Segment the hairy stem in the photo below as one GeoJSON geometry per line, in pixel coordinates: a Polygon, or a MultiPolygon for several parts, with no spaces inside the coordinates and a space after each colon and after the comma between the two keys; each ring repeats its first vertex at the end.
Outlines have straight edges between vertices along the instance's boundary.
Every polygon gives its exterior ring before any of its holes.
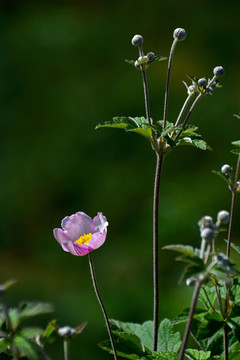
{"type": "Polygon", "coordinates": [[[102,310],[103,314],[106,324],[110,340],[112,347],[114,358],[115,360],[119,360],[118,359],[112,334],[108,316],[99,292],[96,279],[94,267],[92,257],[91,251],[89,254],[89,262],[91,275],[93,283],[93,286],[99,303],[102,310]]]}
{"type": "Polygon", "coordinates": [[[199,280],[196,284],[195,289],[193,294],[191,306],[189,314],[188,322],[186,326],[185,333],[183,339],[183,340],[180,351],[178,360],[183,360],[186,347],[190,332],[192,322],[195,309],[199,293],[201,287],[201,283],[199,280]]]}
{"type": "Polygon", "coordinates": [[[159,192],[161,175],[163,162],[163,155],[157,154],[157,159],[155,177],[154,189],[153,210],[153,273],[154,295],[154,306],[153,304],[154,310],[153,314],[154,320],[154,326],[153,347],[153,351],[157,351],[158,330],[159,304],[159,281],[158,272],[159,268],[158,249],[158,228],[159,206],[159,192]]]}
{"type": "Polygon", "coordinates": [[[204,287],[202,288],[204,292],[204,293],[209,304],[213,311],[216,312],[216,310],[211,302],[211,301],[204,287]]]}
{"type": "Polygon", "coordinates": [[[164,107],[163,120],[163,130],[165,129],[167,120],[168,101],[169,93],[169,89],[170,77],[172,61],[175,48],[178,41],[178,39],[174,39],[174,40],[171,47],[168,64],[167,78],[166,82],[165,95],[164,107]]]}
{"type": "Polygon", "coordinates": [[[190,108],[188,113],[185,119],[182,124],[182,128],[177,134],[174,139],[175,140],[179,137],[188,121],[193,111],[200,99],[201,99],[202,95],[200,92],[197,97],[195,99],[191,107],[190,108]]]}
{"type": "Polygon", "coordinates": [[[64,356],[64,360],[69,360],[69,340],[65,339],[63,340],[64,356]]]}
{"type": "Polygon", "coordinates": [[[181,109],[175,124],[175,126],[178,126],[181,120],[183,114],[186,108],[189,103],[190,100],[193,95],[194,94],[189,94],[184,103],[181,109]]]}
{"type": "Polygon", "coordinates": [[[228,335],[227,324],[225,324],[224,327],[223,331],[224,329],[224,359],[227,360],[228,360],[228,335]]]}

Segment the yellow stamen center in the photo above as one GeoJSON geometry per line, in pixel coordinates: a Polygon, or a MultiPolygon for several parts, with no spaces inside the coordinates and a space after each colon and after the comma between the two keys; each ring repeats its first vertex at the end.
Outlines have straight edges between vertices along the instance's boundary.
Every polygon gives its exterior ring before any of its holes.
{"type": "Polygon", "coordinates": [[[92,236],[92,233],[88,233],[90,234],[85,234],[81,236],[79,236],[81,237],[74,242],[81,245],[85,245],[89,243],[88,242],[91,240],[92,236]]]}

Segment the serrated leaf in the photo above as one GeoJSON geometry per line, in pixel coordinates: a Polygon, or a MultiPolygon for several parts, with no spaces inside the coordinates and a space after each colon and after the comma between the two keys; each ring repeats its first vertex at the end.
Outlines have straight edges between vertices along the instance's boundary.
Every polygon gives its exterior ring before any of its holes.
{"type": "Polygon", "coordinates": [[[38,351],[36,345],[31,342],[23,337],[19,336],[15,336],[13,342],[17,348],[20,354],[28,357],[32,360],[38,359],[38,351]]]}
{"type": "Polygon", "coordinates": [[[201,350],[190,349],[186,349],[185,354],[190,360],[207,360],[211,358],[211,352],[209,351],[206,352],[201,350]]]}
{"type": "Polygon", "coordinates": [[[197,336],[196,336],[198,340],[202,340],[207,339],[211,337],[221,329],[222,329],[225,323],[221,318],[219,314],[215,313],[210,314],[209,312],[205,317],[204,319],[205,319],[199,327],[198,331],[197,332],[197,336]],[[206,319],[207,317],[207,321],[206,319]]]}
{"type": "Polygon", "coordinates": [[[182,284],[186,283],[187,279],[194,278],[196,280],[201,273],[203,272],[202,267],[193,265],[189,265],[184,268],[184,269],[179,280],[179,283],[182,284]]]}
{"type": "Polygon", "coordinates": [[[162,249],[170,250],[174,251],[187,255],[194,256],[196,255],[195,251],[193,247],[188,245],[174,244],[172,245],[168,245],[163,247],[162,249]]]}
{"type": "Polygon", "coordinates": [[[210,310],[212,310],[212,308],[208,301],[214,306],[214,304],[217,298],[215,287],[209,287],[205,286],[203,291],[203,288],[200,290],[198,300],[206,307],[210,310]],[[206,292],[206,294],[204,293],[206,292]],[[207,294],[207,296],[205,295],[207,294]],[[205,292],[204,291],[205,289],[205,292]]]}
{"type": "Polygon", "coordinates": [[[173,326],[170,320],[168,319],[164,319],[160,324],[160,326],[158,332],[158,350],[163,351],[173,351],[177,352],[179,349],[181,345],[180,334],[179,332],[174,333],[173,330],[173,326]]]}
{"type": "Polygon", "coordinates": [[[177,143],[177,145],[183,146],[181,145],[187,145],[192,146],[198,148],[202,150],[213,150],[207,144],[204,140],[193,139],[190,137],[184,137],[180,139],[179,139],[177,143]]]}
{"type": "Polygon", "coordinates": [[[154,356],[153,359],[158,360],[177,360],[178,358],[178,356],[176,352],[172,351],[157,351],[159,352],[154,352],[154,356]]]}
{"type": "Polygon", "coordinates": [[[50,313],[54,311],[53,305],[49,303],[33,302],[24,302],[19,305],[19,311],[18,309],[19,315],[19,319],[20,321],[36,316],[50,313]]]}

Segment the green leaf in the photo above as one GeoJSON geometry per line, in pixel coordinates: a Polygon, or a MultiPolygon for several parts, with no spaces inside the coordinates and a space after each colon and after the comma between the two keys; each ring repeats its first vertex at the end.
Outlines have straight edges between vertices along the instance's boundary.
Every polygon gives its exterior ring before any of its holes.
{"type": "MultiPolygon", "coordinates": [[[[172,320],[172,324],[175,325],[182,323],[184,323],[188,321],[190,308],[186,308],[172,320]]],[[[196,308],[194,312],[193,318],[204,318],[208,312],[206,309],[202,309],[196,308]]]]}
{"type": "Polygon", "coordinates": [[[238,117],[236,118],[240,119],[240,113],[236,114],[233,114],[233,116],[238,117]]]}
{"type": "Polygon", "coordinates": [[[225,181],[228,183],[228,180],[226,176],[224,175],[219,171],[212,170],[213,173],[219,176],[225,181]]]}
{"type": "Polygon", "coordinates": [[[176,259],[179,261],[181,261],[189,263],[191,265],[199,267],[200,271],[204,271],[206,267],[206,266],[203,261],[202,259],[197,256],[181,256],[176,259]]]}
{"type": "Polygon", "coordinates": [[[214,306],[215,300],[216,302],[217,294],[216,296],[216,291],[215,287],[209,287],[205,286],[203,291],[201,288],[198,299],[208,310],[212,310],[212,308],[210,304],[209,303],[208,298],[213,306],[214,306]],[[206,292],[206,294],[204,293],[206,292]],[[207,294],[207,296],[205,295],[207,294]],[[205,289],[205,292],[204,291],[205,289]]]}
{"type": "Polygon", "coordinates": [[[20,321],[36,316],[37,316],[50,313],[54,311],[53,305],[49,303],[33,302],[24,302],[19,305],[19,317],[20,321]]]}
{"type": "Polygon", "coordinates": [[[55,319],[53,320],[48,324],[41,337],[43,339],[48,339],[56,329],[56,321],[55,319]]]}
{"type": "Polygon", "coordinates": [[[190,137],[184,137],[180,139],[179,140],[177,144],[178,145],[189,145],[198,148],[202,150],[212,150],[207,144],[204,140],[193,139],[190,137]]]}
{"type": "Polygon", "coordinates": [[[209,351],[205,352],[201,350],[189,349],[187,349],[185,353],[185,354],[189,359],[194,360],[207,360],[211,358],[211,352],[209,351]]]}
{"type": "MultiPolygon", "coordinates": [[[[235,244],[231,242],[230,244],[233,249],[238,253],[240,254],[240,247],[235,244]]],[[[228,243],[228,240],[225,239],[225,242],[228,243]]]]}
{"type": "Polygon", "coordinates": [[[0,338],[0,353],[1,353],[7,350],[11,344],[10,339],[8,338],[0,338]]]}
{"type": "Polygon", "coordinates": [[[37,336],[39,336],[43,333],[43,329],[36,327],[25,327],[17,332],[18,335],[25,338],[30,340],[34,340],[37,336]]]}
{"type": "Polygon", "coordinates": [[[181,276],[179,280],[180,285],[181,284],[185,283],[187,279],[194,278],[196,280],[200,274],[201,273],[203,272],[202,267],[197,265],[189,265],[185,267],[181,276]]]}
{"type": "Polygon", "coordinates": [[[213,314],[208,313],[205,317],[204,321],[202,323],[199,327],[198,331],[197,332],[197,339],[200,340],[208,339],[209,338],[219,331],[221,329],[222,329],[225,323],[222,319],[219,313],[211,313],[213,314]]]}
{"type": "Polygon", "coordinates": [[[173,351],[177,352],[179,349],[181,345],[180,334],[179,332],[174,333],[173,330],[173,326],[170,320],[166,319],[164,319],[160,324],[160,325],[158,333],[158,350],[165,351],[173,351]]]}
{"type": "Polygon", "coordinates": [[[232,144],[238,147],[240,147],[240,140],[232,142],[232,144]]]}
{"type": "Polygon", "coordinates": [[[194,256],[196,255],[195,250],[192,246],[177,244],[175,245],[168,245],[163,247],[162,249],[166,250],[165,249],[174,251],[187,255],[194,256]]]}
{"type": "Polygon", "coordinates": [[[161,56],[155,56],[155,59],[150,63],[158,61],[163,61],[169,59],[167,57],[161,56]]]}
{"type": "Polygon", "coordinates": [[[172,351],[165,351],[161,350],[163,351],[154,352],[154,356],[153,359],[158,360],[177,360],[178,358],[178,356],[176,352],[172,351]]]}
{"type": "Polygon", "coordinates": [[[231,154],[232,153],[236,155],[239,155],[240,153],[240,149],[235,149],[231,150],[231,154]]]}
{"type": "Polygon", "coordinates": [[[20,354],[21,355],[29,357],[32,360],[38,359],[38,352],[37,348],[34,344],[23,337],[19,336],[15,336],[13,342],[17,348],[20,354]]]}

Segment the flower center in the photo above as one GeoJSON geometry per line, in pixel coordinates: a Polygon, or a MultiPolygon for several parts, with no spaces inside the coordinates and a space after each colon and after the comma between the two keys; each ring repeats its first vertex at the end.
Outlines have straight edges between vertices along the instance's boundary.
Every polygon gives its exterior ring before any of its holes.
{"type": "Polygon", "coordinates": [[[88,233],[90,234],[85,234],[79,237],[80,238],[76,240],[75,243],[79,244],[80,245],[84,245],[88,244],[88,243],[91,239],[92,237],[92,233],[88,233]]]}

